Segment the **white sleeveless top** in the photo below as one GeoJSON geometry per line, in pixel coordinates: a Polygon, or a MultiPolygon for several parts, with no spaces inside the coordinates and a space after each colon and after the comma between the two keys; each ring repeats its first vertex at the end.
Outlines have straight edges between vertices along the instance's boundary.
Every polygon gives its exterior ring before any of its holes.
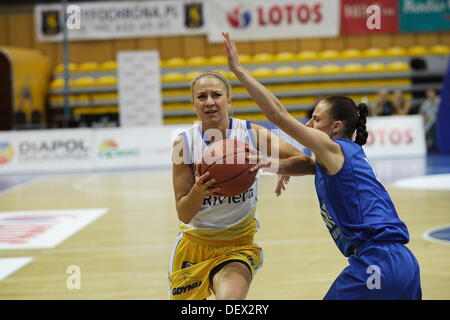
{"type": "MultiPolygon", "coordinates": [[[[203,203],[197,213],[187,225],[180,221],[180,228],[184,232],[197,237],[218,240],[229,240],[245,236],[253,236],[259,227],[258,219],[255,216],[255,212],[257,200],[257,179],[247,191],[239,195],[230,197],[228,196],[221,197],[207,196],[203,199],[203,203]]],[[[201,162],[203,152],[208,146],[209,142],[205,140],[199,122],[194,125],[180,134],[184,137],[184,149],[185,159],[189,164],[193,164],[201,162]]],[[[237,139],[247,143],[257,149],[256,140],[250,126],[250,122],[229,117],[230,124],[226,139],[237,139]]]]}

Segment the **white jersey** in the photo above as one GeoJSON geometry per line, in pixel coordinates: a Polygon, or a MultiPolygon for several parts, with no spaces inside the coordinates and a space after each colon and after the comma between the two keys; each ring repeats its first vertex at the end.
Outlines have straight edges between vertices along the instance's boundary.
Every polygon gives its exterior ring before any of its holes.
{"type": "MultiPolygon", "coordinates": [[[[203,203],[197,213],[188,224],[181,223],[180,227],[182,231],[202,238],[225,239],[231,239],[243,236],[250,236],[254,234],[258,227],[258,222],[255,216],[255,212],[257,200],[257,179],[247,191],[239,195],[230,197],[228,196],[221,197],[207,196],[203,199],[203,203]]],[[[203,152],[208,146],[209,142],[205,141],[199,122],[194,125],[180,134],[184,137],[184,147],[185,159],[189,164],[193,164],[201,162],[203,152]]],[[[257,147],[255,137],[250,127],[250,122],[234,118],[230,118],[230,124],[226,139],[236,139],[248,143],[256,149],[257,147]]]]}

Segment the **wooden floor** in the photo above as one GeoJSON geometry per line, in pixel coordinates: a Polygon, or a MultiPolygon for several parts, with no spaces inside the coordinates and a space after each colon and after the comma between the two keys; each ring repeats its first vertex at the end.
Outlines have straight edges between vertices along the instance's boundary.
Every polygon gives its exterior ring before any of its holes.
{"type": "MultiPolygon", "coordinates": [[[[49,249],[0,250],[0,258],[13,257],[34,257],[33,261],[0,282],[0,299],[167,299],[168,286],[167,275],[169,255],[174,241],[178,233],[171,180],[171,171],[141,171],[40,177],[26,184],[0,194],[0,211],[90,208],[108,208],[108,212],[57,246],[49,249]],[[67,268],[72,265],[80,266],[81,289],[69,289],[67,268]]],[[[335,246],[320,216],[312,176],[292,179],[285,194],[277,199],[273,193],[275,176],[261,176],[258,209],[261,228],[255,241],[264,248],[264,265],[257,275],[248,294],[248,299],[321,299],[335,278],[348,263],[335,246]]],[[[450,299],[450,245],[428,242],[421,235],[431,228],[450,224],[450,191],[414,191],[394,188],[387,186],[402,219],[408,226],[411,236],[409,247],[415,254],[421,266],[423,299],[450,299]]]]}

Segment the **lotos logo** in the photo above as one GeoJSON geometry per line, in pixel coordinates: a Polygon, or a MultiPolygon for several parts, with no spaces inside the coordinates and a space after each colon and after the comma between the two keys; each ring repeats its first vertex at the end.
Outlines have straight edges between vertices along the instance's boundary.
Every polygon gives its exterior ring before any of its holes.
{"type": "Polygon", "coordinates": [[[234,10],[227,12],[227,17],[230,24],[233,28],[245,28],[250,24],[251,20],[251,15],[250,11],[245,11],[241,12],[242,5],[234,9],[234,10]]]}
{"type": "Polygon", "coordinates": [[[289,3],[284,5],[265,5],[258,6],[252,11],[248,10],[244,11],[242,9],[243,5],[241,5],[232,10],[227,12],[227,16],[229,23],[232,27],[242,29],[247,27],[252,21],[254,16],[254,23],[260,26],[271,26],[286,25],[299,24],[303,25],[308,24],[319,24],[324,20],[321,3],[312,4],[308,5],[308,4],[289,3]]]}
{"type": "Polygon", "coordinates": [[[268,7],[264,7],[262,6],[257,8],[258,14],[258,24],[262,26],[286,24],[290,25],[294,23],[300,23],[301,25],[313,23],[318,24],[323,20],[322,5],[320,3],[309,6],[304,4],[296,4],[276,5],[268,7]]]}
{"type": "Polygon", "coordinates": [[[7,163],[13,158],[14,154],[14,150],[12,146],[7,142],[0,142],[0,164],[4,164],[7,163]]]}
{"type": "Polygon", "coordinates": [[[374,130],[368,130],[368,136],[366,144],[369,146],[375,144],[383,146],[386,145],[411,145],[414,141],[414,133],[411,128],[399,129],[396,128],[392,129],[386,129],[382,129],[374,130]]]}

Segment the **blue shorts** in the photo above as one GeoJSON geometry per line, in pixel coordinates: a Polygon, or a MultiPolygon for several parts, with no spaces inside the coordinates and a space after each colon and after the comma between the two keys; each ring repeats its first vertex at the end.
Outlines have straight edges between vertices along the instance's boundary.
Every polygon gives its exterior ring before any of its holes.
{"type": "Polygon", "coordinates": [[[422,297],[419,265],[416,259],[412,253],[407,247],[400,243],[394,242],[386,242],[376,243],[368,241],[359,248],[357,253],[350,256],[348,260],[350,265],[346,267],[334,282],[326,295],[323,299],[330,300],[414,300],[420,300],[422,297]]]}

